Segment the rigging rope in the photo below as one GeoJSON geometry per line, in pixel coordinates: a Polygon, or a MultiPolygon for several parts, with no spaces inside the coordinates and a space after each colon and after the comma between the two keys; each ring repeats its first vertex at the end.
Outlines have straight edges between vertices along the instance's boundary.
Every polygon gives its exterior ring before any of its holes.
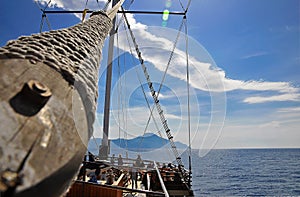
{"type": "Polygon", "coordinates": [[[88,0],[86,0],[85,8],[83,9],[86,9],[87,8],[88,0]]]}
{"type": "MultiPolygon", "coordinates": [[[[183,167],[184,166],[178,152],[175,144],[173,140],[173,136],[172,136],[170,128],[168,127],[167,120],[166,120],[160,105],[155,91],[153,87],[153,85],[150,79],[150,77],[147,71],[147,68],[145,67],[144,60],[141,55],[141,53],[136,42],[136,40],[130,27],[130,25],[126,16],[125,13],[123,13],[125,20],[126,23],[130,33],[132,41],[133,41],[136,51],[138,57],[141,65],[143,69],[145,76],[147,80],[148,86],[151,92],[153,98],[156,105],[157,110],[160,116],[160,118],[166,133],[170,142],[172,150],[174,154],[179,167],[179,168],[183,170],[182,166],[183,167]]],[[[124,11],[123,7],[121,7],[123,11],[124,11]]]]}
{"type": "Polygon", "coordinates": [[[100,10],[101,8],[99,2],[99,0],[96,0],[97,4],[99,8],[100,10]]]}
{"type": "MultiPolygon", "coordinates": [[[[92,136],[94,142],[97,148],[98,146],[99,148],[99,144],[98,144],[96,139],[93,133],[92,136]]],[[[92,152],[90,150],[87,151],[92,152]]]]}
{"type": "MultiPolygon", "coordinates": [[[[124,98],[122,104],[122,109],[123,119],[124,129],[127,133],[128,114],[127,114],[128,112],[126,102],[126,97],[125,95],[124,98]],[[125,111],[123,110],[126,109],[125,111]]],[[[127,56],[124,56],[123,61],[123,71],[127,70],[126,69],[126,61],[125,57],[127,56]]],[[[125,82],[127,82],[126,73],[124,76],[124,87],[127,87],[127,83],[125,82]]],[[[125,146],[125,147],[128,152],[128,145],[127,140],[125,146]]],[[[127,135],[128,134],[124,133],[124,138],[127,139],[127,135]]],[[[122,91],[122,94],[126,95],[126,89],[124,93],[124,94],[123,93],[122,91]]],[[[122,87],[121,91],[123,89],[122,87]]],[[[127,155],[127,152],[126,153],[127,155]]]]}
{"type": "MultiPolygon", "coordinates": [[[[117,30],[118,29],[120,25],[124,20],[124,15],[122,15],[120,20],[118,24],[116,26],[117,30]]],[[[127,9],[129,9],[134,2],[134,0],[131,0],[129,5],[127,9]]]]}
{"type": "Polygon", "coordinates": [[[52,30],[50,23],[47,16],[45,16],[46,22],[48,26],[48,29],[51,30],[52,30]]]}
{"type": "MultiPolygon", "coordinates": [[[[103,9],[105,11],[107,11],[108,6],[111,1],[112,0],[108,0],[104,6],[103,9]]],[[[97,2],[98,2],[98,1],[97,0],[97,2]]]]}
{"type": "Polygon", "coordinates": [[[159,96],[159,94],[162,88],[164,82],[166,77],[167,72],[173,57],[175,49],[176,49],[177,43],[179,39],[181,30],[182,30],[183,25],[184,21],[183,19],[182,22],[178,30],[178,32],[174,43],[173,46],[171,53],[169,57],[167,65],[165,70],[164,73],[163,77],[160,84],[159,89],[157,94],[158,94],[157,96],[159,96]]]}
{"type": "Polygon", "coordinates": [[[90,10],[85,8],[83,11],[82,15],[82,19],[81,22],[83,23],[88,10],[90,10]]]}
{"type": "MultiPolygon", "coordinates": [[[[167,65],[165,70],[161,81],[159,87],[157,94],[157,96],[158,98],[161,90],[166,77],[167,72],[169,68],[171,62],[174,54],[174,52],[176,48],[178,40],[179,40],[180,34],[181,31],[183,26],[184,20],[182,20],[182,22],[178,30],[178,32],[176,38],[174,42],[173,47],[168,60],[167,65]]],[[[150,117],[149,115],[145,130],[148,128],[149,124],[153,111],[155,107],[155,105],[153,105],[150,112],[150,117]]]]}
{"type": "MultiPolygon", "coordinates": [[[[127,130],[127,111],[126,109],[124,113],[124,108],[126,108],[126,103],[124,100],[124,103],[121,103],[122,107],[122,114],[126,114],[125,117],[123,115],[124,130],[125,128],[124,134],[124,138],[127,138],[127,134],[125,137],[125,133],[128,134],[126,130],[127,130]]],[[[123,21],[123,17],[125,16],[122,15],[120,20],[117,22],[115,23],[117,23],[116,27],[116,31],[117,33],[120,26],[123,21]]],[[[130,6],[134,3],[134,0],[131,0],[129,5],[128,8],[129,10],[130,6]]],[[[126,70],[125,55],[124,57],[124,71],[126,70]]],[[[126,88],[126,75],[124,75],[124,82],[126,88]]],[[[110,0],[108,0],[107,4],[112,1],[110,0]]],[[[127,148],[127,141],[126,143],[126,150],[127,148]]],[[[125,27],[125,23],[124,25],[124,29],[126,29],[125,27]]],[[[127,33],[126,30],[125,32],[127,33]]]]}
{"type": "Polygon", "coordinates": [[[186,61],[186,79],[187,91],[188,95],[187,98],[188,122],[188,141],[189,147],[188,145],[189,153],[189,173],[188,184],[190,188],[191,186],[191,126],[190,109],[190,84],[189,67],[189,62],[188,45],[188,33],[187,24],[187,20],[186,16],[184,16],[185,26],[185,39],[186,45],[185,49],[186,61]]]}
{"type": "Polygon", "coordinates": [[[185,10],[185,12],[186,14],[190,6],[191,2],[191,0],[189,0],[185,10]]]}
{"type": "MultiPolygon", "coordinates": [[[[161,130],[158,126],[158,125],[155,118],[152,113],[152,118],[156,129],[158,134],[159,134],[160,137],[164,147],[165,144],[166,146],[166,142],[162,139],[164,139],[160,130],[161,130]]],[[[146,95],[145,90],[141,82],[140,76],[139,75],[137,71],[136,69],[136,71],[140,85],[142,89],[143,94],[145,99],[146,100],[149,111],[151,111],[151,109],[148,99],[146,95]]],[[[145,133],[146,133],[146,130],[144,130],[144,132],[140,141],[139,142],[138,146],[140,147],[143,141],[145,133]]],[[[170,156],[171,151],[169,147],[167,147],[167,149],[169,153],[170,156]]]]}
{"type": "Polygon", "coordinates": [[[40,26],[40,32],[41,34],[42,30],[43,27],[45,14],[43,12],[41,21],[40,26]]]}
{"type": "Polygon", "coordinates": [[[182,9],[186,14],[190,6],[191,2],[191,0],[188,0],[188,2],[186,7],[185,9],[181,1],[181,0],[178,0],[182,9]]]}
{"type": "Polygon", "coordinates": [[[185,9],[181,1],[182,0],[178,0],[183,11],[185,11],[185,9]]]}
{"type": "MultiPolygon", "coordinates": [[[[121,89],[120,84],[122,83],[118,83],[117,90],[118,88],[118,115],[117,113],[118,120],[118,124],[119,124],[118,129],[119,141],[119,145],[121,142],[121,129],[120,112],[121,106],[120,101],[121,97],[120,93],[121,89]]],[[[120,71],[120,58],[119,41],[119,36],[118,29],[116,29],[117,46],[117,62],[118,74],[118,78],[119,80],[121,76],[120,71]]]]}
{"type": "MultiPolygon", "coordinates": [[[[125,118],[124,106],[123,102],[124,98],[124,95],[122,91],[123,89],[122,85],[124,81],[120,81],[118,84],[117,88],[118,90],[118,124],[119,124],[118,128],[119,140],[119,144],[121,144],[121,127],[122,125],[125,131],[126,131],[127,127],[126,125],[127,115],[125,118]],[[122,113],[122,120],[121,122],[120,113],[122,113]]],[[[122,80],[121,75],[120,51],[119,42],[119,31],[117,27],[116,31],[117,45],[117,55],[118,79],[122,80]]],[[[127,136],[124,132],[124,139],[126,139],[124,142],[125,142],[125,149],[126,153],[128,152],[127,139],[127,136]]],[[[125,81],[124,83],[126,83],[126,79],[123,80],[125,81]]],[[[124,63],[123,65],[125,66],[126,64],[124,63]]],[[[124,69],[125,71],[125,68],[124,69]]],[[[125,86],[126,88],[126,85],[125,86]]]]}
{"type": "MultiPolygon", "coordinates": [[[[144,96],[145,101],[146,99],[147,106],[149,110],[150,111],[151,111],[151,107],[150,106],[149,101],[146,95],[145,90],[142,83],[139,75],[137,69],[136,71],[140,85],[141,88],[144,96]]],[[[156,128],[158,133],[159,133],[159,134],[162,139],[162,135],[159,128],[157,123],[152,113],[152,119],[156,128]]],[[[139,143],[139,147],[140,146],[143,140],[144,136],[146,132],[146,131],[145,129],[141,139],[139,143]]],[[[165,143],[164,144],[165,146],[165,143]]]]}
{"type": "Polygon", "coordinates": [[[86,3],[82,14],[82,18],[81,22],[84,22],[85,17],[87,13],[87,11],[90,9],[87,9],[88,0],[86,0],[86,3]]]}
{"type": "Polygon", "coordinates": [[[46,20],[46,22],[48,26],[49,31],[50,30],[52,30],[50,23],[46,14],[45,15],[45,10],[47,9],[50,4],[52,0],[49,0],[45,7],[42,9],[40,5],[39,6],[38,1],[35,1],[35,2],[38,7],[42,12],[42,17],[40,25],[40,32],[41,34],[43,27],[45,18],[46,20]]]}
{"type": "MultiPolygon", "coordinates": [[[[130,31],[126,28],[126,24],[124,22],[124,27],[126,36],[127,44],[128,42],[129,49],[131,56],[130,56],[132,60],[133,63],[134,61],[134,55],[133,55],[131,43],[130,44],[128,33],[127,31],[130,31]]],[[[138,79],[144,95],[144,97],[147,103],[149,110],[149,111],[151,110],[148,98],[147,97],[143,86],[142,85],[140,77],[137,71],[136,71],[138,79]]],[[[162,134],[155,119],[153,115],[152,116],[153,120],[156,128],[157,130],[158,135],[162,138],[163,138],[162,134]]],[[[146,132],[146,127],[145,129],[142,136],[141,141],[139,143],[139,148],[143,140],[144,136],[146,132]]],[[[171,151],[169,147],[168,146],[168,150],[170,155],[171,151]]],[[[165,144],[164,140],[163,143],[165,144]]]]}

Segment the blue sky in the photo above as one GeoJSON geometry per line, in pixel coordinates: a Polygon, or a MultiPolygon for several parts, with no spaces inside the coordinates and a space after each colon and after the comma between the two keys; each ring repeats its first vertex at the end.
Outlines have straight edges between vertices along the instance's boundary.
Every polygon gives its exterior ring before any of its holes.
{"type": "MultiPolygon", "coordinates": [[[[188,31],[190,45],[192,104],[192,121],[196,126],[192,126],[195,148],[244,148],[253,147],[258,148],[271,147],[300,147],[300,40],[300,0],[225,0],[193,0],[187,16],[188,22],[188,31]]],[[[121,64],[121,70],[115,68],[114,75],[122,74],[121,80],[115,76],[113,86],[112,130],[119,130],[121,134],[125,130],[143,131],[145,122],[149,115],[147,105],[143,100],[138,81],[131,80],[136,74],[137,61],[130,57],[128,48],[120,45],[121,61],[125,59],[132,62],[128,65],[121,64]]],[[[142,51],[149,67],[153,80],[159,84],[163,71],[163,66],[167,64],[157,60],[167,59],[168,48],[158,49],[159,38],[165,38],[161,42],[166,44],[174,41],[181,19],[177,16],[170,16],[167,22],[167,28],[162,27],[162,16],[136,15],[130,16],[131,22],[135,24],[137,40],[141,39],[142,32],[148,40],[141,43],[140,48],[152,46],[151,50],[144,48],[142,51]],[[157,40],[152,40],[152,35],[156,35],[157,40]]],[[[0,45],[2,46],[9,40],[22,35],[28,35],[39,32],[41,15],[37,5],[31,0],[0,1],[0,45]]],[[[161,100],[170,126],[174,131],[175,139],[186,143],[186,96],[184,75],[179,58],[173,63],[179,67],[173,67],[166,79],[166,86],[162,91],[161,100]]],[[[52,29],[56,29],[70,26],[80,22],[80,16],[70,15],[48,15],[52,29]]],[[[161,0],[149,1],[143,1],[135,0],[131,10],[166,10],[166,1],[161,0]]],[[[59,8],[80,10],[84,9],[85,1],[74,1],[52,0],[59,8]]],[[[96,136],[100,135],[102,119],[103,95],[99,94],[98,119],[96,123],[96,136]]],[[[99,88],[100,92],[104,89],[103,84],[105,73],[105,66],[101,66],[99,88]]],[[[171,11],[181,11],[179,1],[172,0],[171,11]]],[[[178,48],[178,56],[183,51],[184,39],[182,34],[178,48]]],[[[96,1],[89,0],[88,8],[97,9],[96,1]]],[[[148,132],[155,132],[156,128],[152,121],[148,132]]],[[[125,34],[120,33],[120,44],[125,38],[125,34]]],[[[111,137],[118,137],[119,132],[115,132],[111,137]]],[[[49,30],[45,22],[43,31],[49,30]]],[[[106,62],[105,51],[102,64],[106,62]]],[[[181,0],[185,7],[187,1],[181,0]]],[[[143,75],[139,75],[145,83],[143,75]]],[[[168,44],[169,50],[173,44],[168,44]]],[[[132,136],[139,135],[135,132],[132,136]]]]}

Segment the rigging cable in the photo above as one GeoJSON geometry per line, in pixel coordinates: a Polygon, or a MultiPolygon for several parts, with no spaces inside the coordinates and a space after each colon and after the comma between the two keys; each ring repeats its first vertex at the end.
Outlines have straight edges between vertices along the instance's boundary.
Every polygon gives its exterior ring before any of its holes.
{"type": "Polygon", "coordinates": [[[188,140],[189,148],[188,146],[189,152],[189,173],[188,184],[190,188],[191,186],[191,173],[192,175],[191,166],[191,126],[190,109],[190,83],[189,66],[189,62],[188,45],[188,37],[187,20],[186,15],[184,16],[185,26],[185,36],[186,48],[185,52],[186,58],[186,75],[187,95],[188,93],[187,99],[188,123],[188,140]]]}
{"type": "MultiPolygon", "coordinates": [[[[136,71],[140,85],[141,88],[143,93],[144,99],[146,100],[147,106],[149,110],[150,111],[151,111],[151,107],[150,106],[149,101],[146,95],[145,90],[142,83],[139,75],[137,69],[136,71]]],[[[162,139],[162,135],[159,128],[157,123],[152,113],[152,118],[158,133],[159,133],[159,134],[162,139]]],[[[139,146],[140,146],[144,138],[144,136],[146,132],[146,130],[144,130],[144,132],[140,141],[139,142],[139,146]]],[[[163,142],[165,146],[165,142],[163,140],[163,142]]]]}
{"type": "Polygon", "coordinates": [[[40,24],[40,32],[41,34],[42,30],[44,22],[44,17],[46,16],[44,12],[42,15],[42,18],[40,24]]]}
{"type": "Polygon", "coordinates": [[[187,6],[185,10],[185,12],[186,14],[190,6],[191,2],[191,0],[189,0],[187,6]]]}
{"type": "Polygon", "coordinates": [[[86,0],[86,3],[82,14],[82,18],[81,22],[84,22],[85,17],[87,13],[87,11],[90,9],[87,9],[88,0],[86,0]]]}
{"type": "MultiPolygon", "coordinates": [[[[184,166],[180,157],[172,136],[170,128],[168,127],[167,120],[166,120],[160,105],[155,91],[153,87],[153,83],[151,82],[150,77],[144,63],[144,59],[142,58],[141,53],[136,42],[136,40],[130,27],[130,25],[126,16],[125,13],[123,13],[127,26],[130,32],[131,38],[134,44],[139,60],[144,72],[145,76],[147,80],[148,86],[150,90],[154,101],[162,123],[169,140],[171,145],[172,150],[174,154],[179,167],[181,170],[181,175],[183,176],[182,178],[186,179],[186,177],[184,175],[184,166]]],[[[121,7],[123,11],[124,11],[123,7],[121,7]]]]}
{"type": "Polygon", "coordinates": [[[161,90],[166,77],[167,72],[172,60],[174,53],[175,50],[177,45],[178,39],[179,41],[180,33],[181,31],[183,26],[184,20],[182,20],[182,22],[178,30],[178,32],[174,43],[173,46],[172,50],[170,54],[166,68],[164,72],[164,74],[159,87],[157,94],[158,97],[161,90]]]}
{"type": "MultiPolygon", "coordinates": [[[[124,22],[124,27],[126,36],[127,44],[128,42],[129,49],[131,56],[132,62],[134,62],[133,57],[134,56],[132,51],[132,47],[130,43],[128,34],[127,30],[128,30],[126,27],[125,23],[124,22]]],[[[147,97],[146,96],[145,91],[142,85],[140,77],[137,71],[136,72],[137,76],[140,83],[141,89],[142,87],[142,92],[143,92],[145,100],[150,110],[150,105],[147,97]]],[[[145,127],[142,137],[143,140],[144,135],[145,135],[147,127],[146,129],[145,127]]],[[[159,132],[159,134],[162,138],[162,136],[158,128],[157,124],[156,123],[156,127],[159,132]]],[[[152,115],[153,120],[155,121],[154,117],[152,115]]]]}
{"type": "Polygon", "coordinates": [[[38,2],[39,1],[35,1],[35,2],[38,7],[42,12],[42,17],[40,25],[40,34],[42,31],[44,23],[45,18],[46,20],[46,22],[48,26],[49,31],[50,30],[52,29],[50,23],[46,14],[45,11],[47,9],[51,2],[51,0],[49,0],[45,7],[42,9],[38,2]]]}
{"type": "MultiPolygon", "coordinates": [[[[124,126],[124,130],[127,131],[128,119],[128,112],[126,102],[126,96],[123,96],[123,100],[121,100],[122,102],[121,101],[122,106],[123,122],[124,126]],[[126,109],[125,111],[123,110],[126,109]]],[[[124,54],[123,59],[123,72],[127,71],[126,70],[126,61],[125,57],[126,57],[124,54]]],[[[126,83],[127,81],[126,74],[124,74],[124,87],[127,87],[127,83],[126,83]]],[[[128,141],[126,140],[125,146],[126,150],[126,155],[128,155],[128,141]]],[[[126,90],[125,88],[124,92],[122,92],[122,95],[126,95],[126,90]]],[[[124,133],[124,138],[127,139],[127,135],[128,134],[124,133]]],[[[123,88],[120,90],[122,91],[123,88]]],[[[126,42],[125,40],[124,43],[126,42]]]]}
{"type": "Polygon", "coordinates": [[[186,7],[185,9],[181,1],[182,0],[178,0],[180,4],[181,7],[185,13],[185,17],[186,15],[186,14],[190,6],[191,2],[191,0],[188,0],[188,2],[186,7]]]}
{"type": "MultiPolygon", "coordinates": [[[[163,75],[162,79],[160,83],[159,88],[157,92],[157,96],[158,98],[161,90],[166,77],[167,72],[171,63],[174,53],[175,50],[177,45],[178,39],[179,41],[180,33],[181,31],[183,26],[184,20],[182,20],[182,22],[178,30],[178,32],[176,38],[174,42],[173,47],[168,60],[166,68],[163,75]]],[[[153,111],[155,107],[155,105],[153,105],[151,109],[149,118],[148,118],[145,130],[148,128],[153,111]]]]}
{"type": "MultiPolygon", "coordinates": [[[[108,6],[111,1],[112,0],[108,0],[104,6],[103,9],[103,11],[107,11],[108,6]]],[[[98,3],[98,0],[97,1],[98,3]]]]}
{"type": "MultiPolygon", "coordinates": [[[[122,83],[118,83],[117,87],[118,93],[118,98],[117,102],[118,108],[118,113],[117,115],[119,127],[118,125],[119,146],[121,144],[121,127],[120,114],[121,106],[120,102],[121,98],[121,92],[120,94],[121,89],[120,84],[122,83]]],[[[115,32],[116,37],[117,41],[117,66],[118,78],[120,79],[121,76],[120,71],[120,58],[119,41],[119,36],[118,29],[116,29],[115,32]]],[[[122,148],[121,147],[121,146],[118,147],[122,148]]]]}
{"type": "MultiPolygon", "coordinates": [[[[129,49],[131,56],[130,56],[132,60],[133,63],[134,61],[133,57],[134,57],[132,50],[132,47],[130,43],[128,33],[127,31],[130,31],[126,28],[126,24],[124,22],[124,27],[126,36],[127,44],[128,42],[129,49]]],[[[145,101],[146,99],[147,105],[148,106],[150,113],[151,111],[150,104],[147,97],[143,86],[142,85],[140,77],[136,69],[137,76],[144,95],[145,101]]],[[[155,126],[157,130],[158,135],[162,138],[163,138],[162,134],[159,128],[154,116],[153,115],[152,113],[152,118],[154,122],[155,126]]],[[[143,140],[144,136],[146,132],[147,126],[144,131],[141,139],[139,143],[139,148],[143,140]]],[[[169,156],[171,152],[171,151],[169,147],[167,149],[169,152],[169,156]]],[[[163,143],[165,144],[164,140],[163,143]]]]}
{"type": "MultiPolygon", "coordinates": [[[[123,102],[121,102],[122,108],[123,120],[125,132],[124,130],[124,138],[127,139],[127,135],[129,133],[125,130],[127,130],[127,121],[128,119],[127,110],[125,110],[125,113],[124,113],[124,108],[128,109],[127,108],[125,100],[123,104],[123,102]],[[125,118],[124,115],[126,113],[125,118]]],[[[125,16],[122,15],[120,20],[117,22],[116,23],[116,30],[118,30],[120,26],[123,21],[123,17],[125,16]]],[[[110,0],[108,0],[104,8],[105,9],[107,9],[108,4],[112,1],[110,0]]],[[[133,4],[134,0],[131,0],[129,5],[128,8],[129,9],[132,4],[133,4]]],[[[124,71],[126,70],[125,55],[124,57],[124,71]]],[[[126,88],[126,75],[124,75],[124,82],[126,88]]],[[[128,150],[127,142],[126,140],[125,147],[126,145],[126,150],[128,150]]],[[[125,28],[125,23],[124,26],[125,28]]],[[[119,46],[118,47],[119,49],[119,46]]]]}
{"type": "MultiPolygon", "coordinates": [[[[145,90],[141,82],[141,80],[137,70],[136,71],[140,85],[142,89],[143,94],[145,99],[146,100],[149,111],[151,111],[151,107],[150,106],[149,101],[146,95],[145,90]]],[[[166,143],[163,139],[162,134],[154,117],[152,113],[152,118],[156,129],[158,134],[159,134],[160,137],[163,144],[163,146],[167,144],[166,143]]],[[[144,130],[144,132],[140,141],[139,142],[138,146],[140,147],[142,142],[143,142],[144,136],[146,132],[146,130],[144,130]]],[[[167,147],[168,152],[169,150],[169,156],[171,152],[171,151],[169,147],[167,147]]]]}
{"type": "Polygon", "coordinates": [[[99,0],[96,0],[98,6],[101,11],[100,3],[99,5],[99,0]]]}
{"type": "MultiPolygon", "coordinates": [[[[122,23],[124,19],[124,15],[122,15],[120,20],[118,24],[117,23],[116,28],[119,28],[120,24],[122,23]]],[[[127,10],[129,9],[134,2],[134,0],[131,0],[129,6],[128,5],[127,10]]]]}
{"type": "Polygon", "coordinates": [[[86,9],[87,8],[88,0],[86,0],[85,8],[83,9],[86,9]]]}
{"type": "MultiPolygon", "coordinates": [[[[111,3],[111,0],[107,0],[106,4],[105,4],[103,10],[106,11],[110,3],[111,3]]],[[[116,22],[116,26],[115,29],[116,29],[116,33],[119,28],[120,25],[122,21],[121,19],[119,22],[116,22]]],[[[125,129],[127,129],[127,115],[126,115],[126,118],[124,119],[123,117],[123,122],[125,126],[125,129]],[[126,119],[126,120],[125,119],[126,119]]],[[[126,130],[124,130],[124,139],[127,139],[128,132],[126,130]]],[[[128,150],[128,144],[127,144],[127,141],[125,141],[125,148],[126,148],[126,151],[128,150]]],[[[128,8],[133,4],[134,0],[131,0],[130,4],[130,3],[128,8]]],[[[124,114],[124,107],[123,104],[121,104],[122,105],[122,113],[124,114]]],[[[119,54],[118,54],[118,65],[121,63],[119,62],[119,54]]],[[[119,137],[121,132],[120,130],[120,126],[119,126],[119,137]]],[[[119,120],[118,120],[120,125],[120,118],[118,117],[119,120]]],[[[117,39],[118,39],[118,34],[117,34],[117,39]]],[[[118,40],[117,42],[119,44],[118,40]]],[[[118,46],[118,49],[119,49],[119,46],[118,46]]],[[[119,53],[119,50],[118,50],[118,53],[119,53]]],[[[129,136],[131,136],[130,134],[129,136]]],[[[119,138],[121,140],[120,137],[119,138]]],[[[125,67],[125,64],[124,64],[125,67]]],[[[126,152],[127,155],[127,152],[126,152]]],[[[97,1],[98,2],[98,0],[97,1]]],[[[119,114],[118,115],[119,116],[119,114]]],[[[88,0],[87,0],[88,1],[88,0]]],[[[86,3],[87,4],[87,3],[86,3]]],[[[122,16],[123,17],[123,16],[122,16]]],[[[117,18],[117,17],[116,18],[117,18]]],[[[124,69],[125,70],[125,69],[124,69]]],[[[125,80],[126,80],[126,79],[125,80]]],[[[119,113],[119,112],[118,113],[119,113]]]]}
{"type": "Polygon", "coordinates": [[[45,15],[46,22],[49,30],[52,30],[50,23],[47,16],[45,15]]]}
{"type": "MultiPolygon", "coordinates": [[[[99,148],[99,144],[98,144],[96,139],[93,133],[92,136],[94,142],[97,148],[98,146],[99,148]]],[[[90,150],[87,151],[92,152],[90,150]]],[[[87,146],[87,148],[88,148],[88,147],[87,146]]]]}
{"type": "MultiPolygon", "coordinates": [[[[191,159],[192,152],[191,141],[191,134],[190,130],[191,125],[190,120],[190,105],[189,84],[189,77],[187,77],[188,81],[187,80],[188,90],[188,109],[189,133],[189,170],[188,185],[191,189],[191,186],[192,173],[191,166],[192,164],[191,159]]],[[[184,15],[185,21],[185,29],[186,47],[186,52],[187,70],[187,76],[189,76],[189,63],[188,46],[188,38],[187,21],[186,14],[191,4],[191,0],[189,0],[187,6],[185,10],[185,17],[184,15]]]]}
{"type": "MultiPolygon", "coordinates": [[[[119,145],[121,145],[121,126],[123,125],[124,130],[126,131],[124,113],[125,115],[123,102],[124,98],[124,95],[122,91],[123,87],[122,86],[123,82],[121,81],[117,84],[118,96],[118,102],[117,100],[118,106],[118,116],[117,114],[118,120],[118,125],[119,123],[118,129],[119,141],[119,145]],[[122,113],[122,120],[121,122],[121,117],[120,113],[122,113]]],[[[118,79],[122,80],[121,75],[120,51],[119,42],[119,30],[117,27],[115,31],[116,32],[116,36],[117,42],[116,40],[117,46],[117,59],[118,75],[118,79]]],[[[124,142],[125,142],[125,149],[126,153],[128,152],[127,139],[127,136],[124,132],[124,139],[126,139],[124,142]]],[[[118,18],[115,19],[118,20],[118,18]]],[[[125,78],[124,80],[126,80],[125,78]]],[[[124,65],[125,67],[125,64],[124,65]]],[[[121,149],[121,146],[120,147],[121,149]]]]}
{"type": "Polygon", "coordinates": [[[182,0],[178,0],[183,11],[185,11],[185,9],[181,1],[182,0]]]}

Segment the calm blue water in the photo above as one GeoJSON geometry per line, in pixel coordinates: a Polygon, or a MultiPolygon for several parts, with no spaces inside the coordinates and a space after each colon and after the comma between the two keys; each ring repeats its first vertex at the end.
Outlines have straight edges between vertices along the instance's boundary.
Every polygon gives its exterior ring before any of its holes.
{"type": "Polygon", "coordinates": [[[193,169],[193,189],[196,196],[203,196],[207,195],[212,196],[247,196],[245,195],[253,196],[257,195],[280,196],[285,195],[300,196],[300,149],[241,149],[239,150],[213,150],[204,157],[202,158],[198,157],[197,151],[193,151],[192,163],[193,169]]]}

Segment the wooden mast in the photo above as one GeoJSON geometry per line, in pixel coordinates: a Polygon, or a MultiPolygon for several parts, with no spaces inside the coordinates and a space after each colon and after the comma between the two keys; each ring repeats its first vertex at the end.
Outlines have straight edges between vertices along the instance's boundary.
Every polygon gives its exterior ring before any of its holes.
{"type": "MultiPolygon", "coordinates": [[[[111,88],[112,74],[113,58],[114,38],[114,34],[116,33],[115,26],[116,18],[114,18],[112,22],[113,26],[110,32],[109,42],[108,57],[107,61],[106,80],[105,99],[104,108],[103,129],[103,135],[102,142],[99,148],[99,158],[103,160],[106,160],[108,156],[109,152],[109,144],[108,140],[109,130],[110,108],[111,94],[111,88]]],[[[117,4],[119,0],[113,0],[112,5],[113,7],[117,4]]]]}
{"type": "Polygon", "coordinates": [[[121,1],[106,13],[100,11],[92,14],[91,18],[87,21],[69,28],[21,37],[17,40],[9,41],[6,46],[0,48],[0,196],[60,196],[69,186],[71,180],[77,171],[85,153],[87,144],[92,132],[92,125],[94,121],[97,96],[97,87],[98,71],[103,43],[112,25],[112,21],[123,1],[121,1]]]}

